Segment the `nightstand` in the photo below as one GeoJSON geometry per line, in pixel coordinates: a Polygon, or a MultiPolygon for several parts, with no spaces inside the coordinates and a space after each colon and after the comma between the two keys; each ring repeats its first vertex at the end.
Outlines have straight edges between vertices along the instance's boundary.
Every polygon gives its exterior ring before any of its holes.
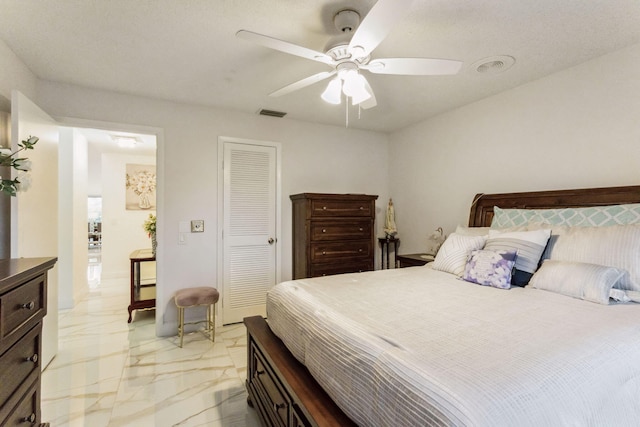
{"type": "Polygon", "coordinates": [[[398,255],[397,258],[398,266],[401,268],[415,266],[423,266],[428,262],[433,261],[433,258],[428,259],[422,257],[428,255],[424,254],[421,254],[416,254],[398,255]]]}

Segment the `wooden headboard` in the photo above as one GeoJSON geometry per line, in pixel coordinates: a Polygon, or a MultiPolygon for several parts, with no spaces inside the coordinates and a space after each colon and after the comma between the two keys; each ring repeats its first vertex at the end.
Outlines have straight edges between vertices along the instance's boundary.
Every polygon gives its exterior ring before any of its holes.
{"type": "Polygon", "coordinates": [[[640,203],[640,186],[633,186],[583,189],[511,193],[493,194],[479,194],[474,197],[470,211],[469,226],[490,226],[494,214],[493,210],[494,206],[506,209],[511,208],[546,209],[572,207],[589,207],[621,204],[640,203]]]}

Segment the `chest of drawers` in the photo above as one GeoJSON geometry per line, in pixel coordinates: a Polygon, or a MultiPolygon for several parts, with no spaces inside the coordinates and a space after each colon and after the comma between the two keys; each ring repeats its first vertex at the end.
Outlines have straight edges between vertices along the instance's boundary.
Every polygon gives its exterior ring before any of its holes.
{"type": "Polygon", "coordinates": [[[47,272],[56,263],[56,258],[22,258],[0,260],[0,426],[24,425],[40,425],[40,407],[41,349],[42,318],[46,315],[47,299],[47,272]]]}
{"type": "Polygon", "coordinates": [[[378,196],[374,195],[344,194],[303,193],[290,196],[293,207],[293,279],[301,278],[373,270],[375,250],[375,201],[378,196]]]}

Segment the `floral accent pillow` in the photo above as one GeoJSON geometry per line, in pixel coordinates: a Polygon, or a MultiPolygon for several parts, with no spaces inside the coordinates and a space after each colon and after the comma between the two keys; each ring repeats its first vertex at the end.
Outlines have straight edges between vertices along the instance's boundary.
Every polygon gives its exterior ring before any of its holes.
{"type": "Polygon", "coordinates": [[[517,252],[501,250],[494,251],[488,250],[473,250],[469,256],[464,272],[463,279],[467,281],[485,286],[490,286],[502,289],[509,289],[511,285],[511,276],[516,260],[517,252]]]}

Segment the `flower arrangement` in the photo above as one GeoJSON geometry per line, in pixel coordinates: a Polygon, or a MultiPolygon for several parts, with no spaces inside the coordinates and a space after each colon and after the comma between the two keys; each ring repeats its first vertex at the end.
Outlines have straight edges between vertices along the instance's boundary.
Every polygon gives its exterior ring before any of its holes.
{"type": "Polygon", "coordinates": [[[141,195],[146,193],[150,193],[155,190],[156,184],[156,175],[152,172],[145,170],[135,172],[133,175],[126,174],[126,188],[131,189],[137,195],[141,195]]]}
{"type": "Polygon", "coordinates": [[[31,169],[31,162],[28,158],[22,157],[16,157],[21,151],[34,149],[35,144],[39,141],[39,137],[29,136],[30,137],[18,144],[20,148],[14,152],[7,148],[0,148],[0,166],[6,166],[14,168],[18,171],[18,176],[13,179],[7,179],[0,177],[0,191],[11,196],[16,196],[18,192],[22,192],[27,191],[31,184],[31,179],[29,172],[31,169]]]}
{"type": "Polygon", "coordinates": [[[156,216],[150,213],[146,221],[144,222],[143,227],[144,229],[147,233],[149,237],[155,236],[156,232],[156,216]]]}

